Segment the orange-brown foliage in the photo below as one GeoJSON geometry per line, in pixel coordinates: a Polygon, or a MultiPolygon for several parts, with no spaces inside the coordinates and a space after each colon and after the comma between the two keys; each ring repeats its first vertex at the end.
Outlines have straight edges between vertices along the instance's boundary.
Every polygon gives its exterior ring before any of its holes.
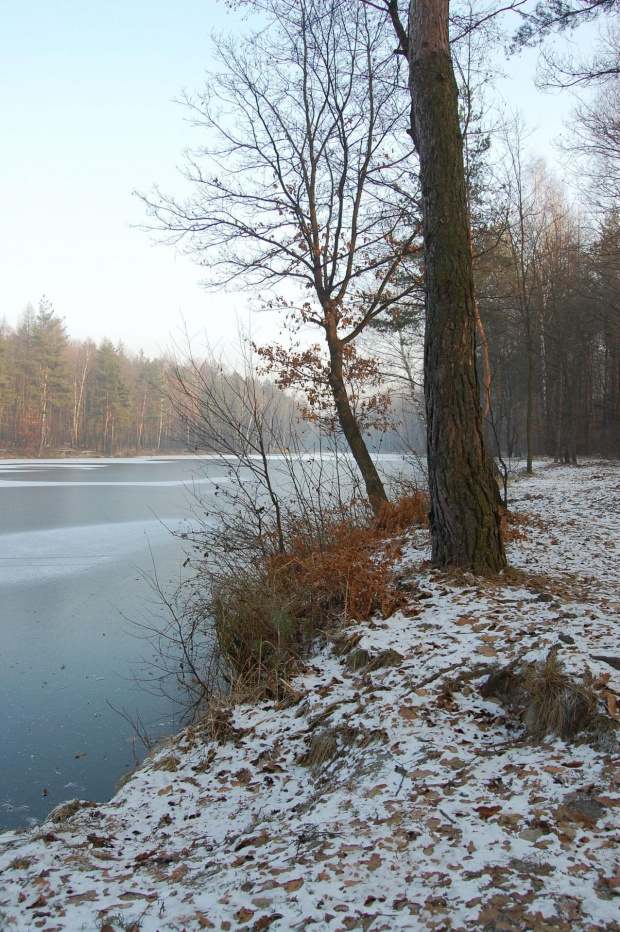
{"type": "Polygon", "coordinates": [[[403,532],[410,526],[425,524],[428,507],[427,495],[417,492],[385,506],[379,515],[363,526],[345,515],[336,515],[324,521],[320,534],[302,525],[291,535],[287,552],[269,555],[249,578],[229,579],[217,602],[216,621],[221,646],[238,674],[270,685],[272,692],[278,693],[277,684],[286,678],[320,633],[351,621],[368,621],[376,614],[386,617],[402,605],[403,597],[393,582],[393,564],[400,553],[403,532]]]}
{"type": "Polygon", "coordinates": [[[386,618],[401,600],[392,586],[392,566],[400,551],[400,541],[392,539],[410,527],[427,523],[428,497],[423,493],[417,492],[393,502],[384,503],[377,518],[363,528],[341,516],[334,517],[328,524],[320,545],[314,535],[301,533],[294,537],[287,553],[274,556],[268,561],[267,570],[275,588],[281,590],[293,602],[299,601],[299,610],[321,627],[332,619],[367,621],[378,611],[386,618]]]}
{"type": "Polygon", "coordinates": [[[296,613],[310,619],[315,627],[322,628],[337,619],[366,621],[377,611],[386,616],[390,611],[393,600],[389,590],[390,567],[399,549],[393,543],[377,550],[377,542],[369,529],[333,527],[333,537],[324,549],[318,549],[311,540],[296,539],[289,553],[272,557],[268,562],[267,571],[275,589],[285,597],[296,613]]]}
{"type": "Polygon", "coordinates": [[[400,533],[413,526],[428,526],[429,499],[427,493],[420,491],[416,491],[393,502],[387,502],[383,504],[376,519],[376,529],[384,534],[400,533]]]}
{"type": "Polygon", "coordinates": [[[500,509],[501,523],[501,532],[504,542],[509,542],[525,540],[527,536],[524,527],[532,522],[528,515],[512,511],[503,508],[500,509]]]}

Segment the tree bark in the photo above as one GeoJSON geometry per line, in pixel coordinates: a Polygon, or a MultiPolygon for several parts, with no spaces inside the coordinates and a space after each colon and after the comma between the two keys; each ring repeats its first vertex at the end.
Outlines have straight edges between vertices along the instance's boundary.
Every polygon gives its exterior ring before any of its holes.
{"type": "Polygon", "coordinates": [[[506,566],[496,499],[498,494],[484,440],[475,353],[476,310],[461,131],[459,122],[457,88],[450,51],[448,28],[449,0],[411,0],[408,45],[412,102],[411,131],[419,155],[423,213],[426,292],[426,328],[424,361],[432,552],[433,562],[439,566],[456,566],[476,572],[498,572],[506,566]]]}
{"type": "Polygon", "coordinates": [[[525,312],[526,316],[526,338],[527,360],[527,388],[526,411],[526,472],[529,476],[533,474],[533,420],[534,398],[535,360],[533,335],[532,332],[531,311],[528,305],[525,312]]]}
{"type": "Polygon", "coordinates": [[[364,481],[367,494],[373,511],[377,514],[384,503],[388,500],[383,484],[367,447],[350,403],[343,372],[343,343],[337,336],[337,327],[332,310],[326,314],[326,324],[325,329],[330,358],[329,382],[335,404],[338,421],[364,481]]]}

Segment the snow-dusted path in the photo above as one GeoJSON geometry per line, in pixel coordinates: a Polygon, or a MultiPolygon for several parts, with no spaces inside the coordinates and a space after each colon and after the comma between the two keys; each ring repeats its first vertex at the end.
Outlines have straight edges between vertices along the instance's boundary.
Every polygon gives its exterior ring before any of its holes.
{"type": "Polygon", "coordinates": [[[614,746],[527,741],[497,702],[482,699],[478,688],[491,667],[523,654],[542,658],[555,643],[568,669],[580,676],[588,669],[602,700],[613,713],[620,690],[620,670],[597,657],[620,658],[620,467],[597,463],[574,469],[539,465],[535,478],[521,478],[512,486],[512,508],[531,517],[510,547],[511,581],[485,581],[436,573],[423,563],[428,545],[420,532],[409,548],[400,575],[412,582],[410,610],[375,624],[346,630],[376,661],[355,672],[328,647],[295,683],[300,700],[289,707],[238,707],[230,717],[185,731],[104,805],[85,804],[68,819],[0,838],[0,930],[201,930],[489,930],[620,930],[620,761],[609,752],[614,746]]]}

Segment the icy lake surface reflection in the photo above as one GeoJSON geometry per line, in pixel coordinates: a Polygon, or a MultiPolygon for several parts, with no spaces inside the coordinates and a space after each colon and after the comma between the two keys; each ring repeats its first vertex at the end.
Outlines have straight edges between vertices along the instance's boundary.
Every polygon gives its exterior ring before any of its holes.
{"type": "Polygon", "coordinates": [[[42,819],[57,802],[77,796],[100,801],[109,797],[125,768],[133,766],[132,729],[107,703],[133,716],[138,712],[152,738],[176,729],[179,710],[137,686],[133,677],[142,657],[151,652],[126,619],[148,616],[152,592],[140,571],[150,572],[154,560],[161,580],[178,580],[184,555],[181,543],[169,533],[187,513],[187,488],[196,480],[207,499],[223,471],[217,462],[185,458],[0,461],[0,829],[42,819]]]}

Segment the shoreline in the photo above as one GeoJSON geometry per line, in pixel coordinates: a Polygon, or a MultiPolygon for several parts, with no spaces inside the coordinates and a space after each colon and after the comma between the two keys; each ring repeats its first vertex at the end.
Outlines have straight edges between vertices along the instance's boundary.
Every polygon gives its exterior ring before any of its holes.
{"type": "Polygon", "coordinates": [[[579,468],[546,466],[513,484],[513,507],[520,516],[507,549],[517,576],[487,580],[463,574],[440,573],[429,567],[427,532],[417,531],[410,537],[398,575],[411,597],[405,610],[370,624],[347,626],[340,642],[323,647],[294,681],[290,702],[219,707],[205,721],[184,729],[140,768],[107,804],[85,804],[54,822],[0,836],[1,914],[8,928],[58,930],[101,927],[114,932],[139,921],[143,932],[210,929],[408,930],[530,928],[556,932],[618,930],[617,909],[620,872],[613,853],[620,837],[620,774],[616,748],[548,738],[533,742],[506,708],[479,690],[492,669],[518,659],[540,660],[556,647],[569,673],[579,680],[586,671],[610,714],[617,715],[620,671],[606,661],[617,655],[617,619],[620,608],[620,467],[598,461],[579,468]],[[351,648],[367,652],[367,662],[356,668],[351,648]]]}
{"type": "Polygon", "coordinates": [[[46,451],[44,455],[33,451],[12,451],[0,450],[0,462],[17,460],[26,461],[39,461],[44,462],[49,461],[79,459],[107,459],[111,460],[122,459],[165,457],[189,457],[197,455],[184,451],[124,451],[113,454],[105,454],[90,450],[78,451],[46,451]]]}

